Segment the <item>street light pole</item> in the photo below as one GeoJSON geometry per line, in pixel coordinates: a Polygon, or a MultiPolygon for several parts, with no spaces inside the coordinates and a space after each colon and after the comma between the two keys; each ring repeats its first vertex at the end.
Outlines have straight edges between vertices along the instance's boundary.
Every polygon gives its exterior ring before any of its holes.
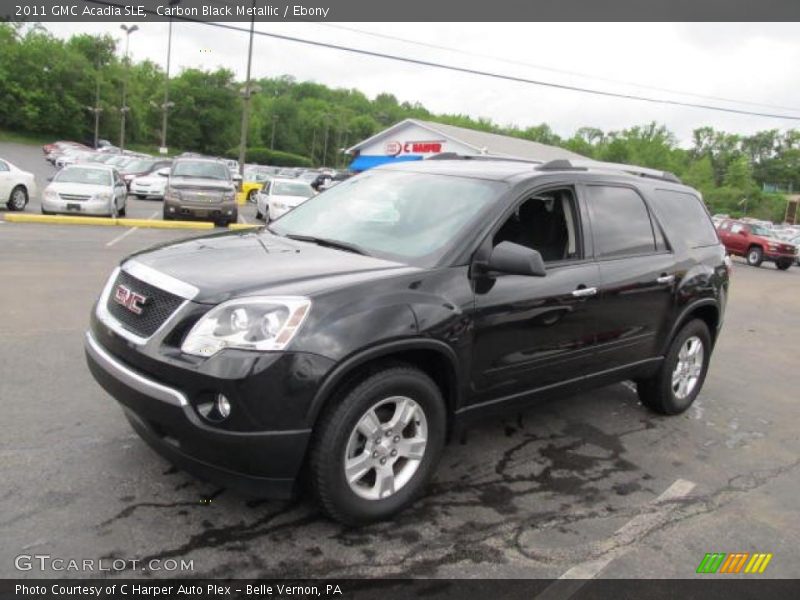
{"type": "MultiPolygon", "coordinates": [[[[254,10],[251,18],[251,22],[249,39],[246,81],[243,93],[243,101],[240,142],[239,159],[239,172],[243,178],[246,153],[247,135],[249,116],[250,101],[253,90],[251,84],[251,70],[254,32],[255,14],[254,10]]],[[[255,9],[255,0],[253,0],[252,7],[255,9]]]]}
{"type": "Polygon", "coordinates": [[[123,24],[119,27],[126,33],[125,56],[125,74],[123,79],[122,100],[122,105],[120,109],[121,115],[120,138],[120,151],[124,151],[125,133],[126,115],[129,110],[127,106],[127,84],[128,80],[130,63],[129,58],[129,41],[130,35],[139,29],[137,25],[127,26],[123,24]]]}

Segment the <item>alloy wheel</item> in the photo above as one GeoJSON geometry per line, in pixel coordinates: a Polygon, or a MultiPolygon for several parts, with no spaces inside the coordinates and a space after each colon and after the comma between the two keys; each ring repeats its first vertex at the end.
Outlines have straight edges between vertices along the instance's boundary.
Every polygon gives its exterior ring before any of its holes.
{"type": "Polygon", "coordinates": [[[672,375],[672,389],[674,394],[677,399],[682,400],[688,397],[696,387],[702,373],[704,361],[704,348],[703,343],[699,337],[695,336],[691,336],[682,345],[678,355],[677,363],[672,375]]]}
{"type": "Polygon", "coordinates": [[[363,414],[351,432],[345,451],[344,474],[350,489],[358,496],[368,500],[384,499],[396,493],[409,482],[418,469],[425,454],[428,438],[427,418],[421,406],[410,398],[403,396],[394,396],[379,401],[363,414]]]}

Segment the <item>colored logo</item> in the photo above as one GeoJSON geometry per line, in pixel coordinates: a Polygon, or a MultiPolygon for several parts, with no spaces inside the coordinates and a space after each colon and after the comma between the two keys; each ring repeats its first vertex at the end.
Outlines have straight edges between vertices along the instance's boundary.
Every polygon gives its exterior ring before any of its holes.
{"type": "Polygon", "coordinates": [[[143,311],[143,306],[147,303],[148,298],[131,290],[126,286],[121,284],[117,286],[114,295],[114,301],[123,306],[135,314],[141,315],[143,311]]]}
{"type": "Polygon", "coordinates": [[[400,142],[394,141],[390,141],[385,146],[385,152],[387,155],[394,156],[398,155],[402,152],[403,146],[400,142]]]}
{"type": "Polygon", "coordinates": [[[696,570],[696,573],[703,574],[732,574],[745,573],[749,574],[764,573],[773,556],[773,553],[707,553],[696,570]]]}

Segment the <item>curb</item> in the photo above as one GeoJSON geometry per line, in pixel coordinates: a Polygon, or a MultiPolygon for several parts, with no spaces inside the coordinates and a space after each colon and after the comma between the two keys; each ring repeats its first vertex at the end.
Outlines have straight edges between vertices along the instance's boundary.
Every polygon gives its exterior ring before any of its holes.
{"type": "MultiPolygon", "coordinates": [[[[38,215],[19,213],[5,214],[5,221],[20,223],[55,224],[64,225],[89,225],[112,226],[164,229],[192,229],[209,230],[214,229],[214,224],[210,222],[196,221],[168,221],[126,218],[86,217],[58,215],[38,215]]],[[[230,228],[235,229],[253,227],[259,225],[231,224],[230,228]]]]}
{"type": "Polygon", "coordinates": [[[247,223],[235,223],[227,225],[230,230],[239,230],[259,228],[264,226],[263,224],[247,223]]]}

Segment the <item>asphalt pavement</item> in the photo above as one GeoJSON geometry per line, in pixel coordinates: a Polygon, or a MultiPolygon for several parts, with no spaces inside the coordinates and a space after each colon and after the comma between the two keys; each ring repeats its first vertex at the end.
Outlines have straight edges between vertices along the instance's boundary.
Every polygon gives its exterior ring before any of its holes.
{"type": "MultiPolygon", "coordinates": [[[[156,243],[196,235],[200,232],[0,222],[0,344],[0,473],[0,577],[42,577],[38,569],[18,571],[20,554],[122,562],[125,570],[96,572],[46,571],[50,576],[347,577],[656,577],[691,577],[708,552],[765,552],[774,554],[764,574],[728,577],[796,577],[800,560],[800,497],[798,416],[800,305],[800,267],[782,273],[769,264],[757,269],[736,261],[725,325],[703,391],[691,409],[680,417],[659,417],[643,408],[628,383],[532,407],[524,414],[486,420],[447,447],[436,478],[426,496],[394,520],[354,530],[325,519],[307,498],[287,503],[252,500],[194,478],[171,467],[133,433],[115,402],[94,382],[85,365],[82,345],[91,306],[111,270],[125,255],[156,243]],[[191,562],[175,573],[169,560],[191,562]]],[[[39,149],[0,143],[0,155],[44,178],[49,174],[39,149]]],[[[161,206],[151,200],[143,203],[151,213],[161,206]]]]}

